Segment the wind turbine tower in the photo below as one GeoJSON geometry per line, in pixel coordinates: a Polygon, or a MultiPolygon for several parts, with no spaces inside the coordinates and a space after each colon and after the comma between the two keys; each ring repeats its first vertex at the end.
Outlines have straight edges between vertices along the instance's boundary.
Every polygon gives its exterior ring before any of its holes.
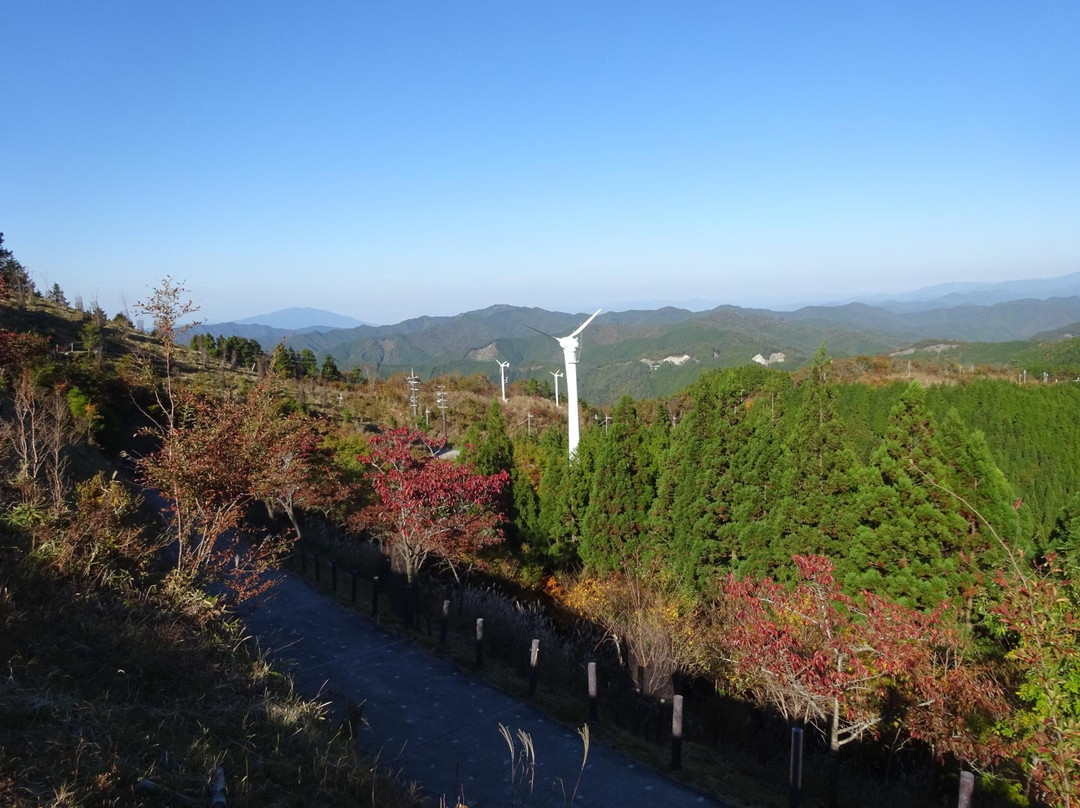
{"type": "Polygon", "coordinates": [[[506,403],[507,402],[505,390],[505,369],[509,366],[509,362],[503,362],[499,360],[496,360],[500,368],[502,402],[506,403]]]}
{"type": "Polygon", "coordinates": [[[555,404],[557,408],[559,405],[559,388],[558,381],[560,377],[564,375],[562,371],[555,371],[549,372],[553,377],[554,382],[555,404]]]}
{"type": "Polygon", "coordinates": [[[580,438],[580,430],[577,379],[577,366],[579,358],[580,342],[578,338],[581,333],[599,314],[601,310],[597,309],[585,322],[569,335],[561,338],[555,338],[563,350],[566,369],[566,376],[568,417],[569,456],[573,460],[580,438]]]}

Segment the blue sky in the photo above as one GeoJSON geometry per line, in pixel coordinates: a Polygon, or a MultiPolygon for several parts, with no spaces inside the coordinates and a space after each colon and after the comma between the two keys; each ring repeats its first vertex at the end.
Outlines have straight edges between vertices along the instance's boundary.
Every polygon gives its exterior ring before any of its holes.
{"type": "Polygon", "coordinates": [[[39,282],[100,303],[110,314],[139,300],[166,273],[184,282],[210,322],[300,305],[327,309],[377,323],[425,314],[452,314],[501,302],[583,312],[647,301],[702,301],[778,305],[800,299],[835,299],[951,281],[1050,277],[1080,269],[1080,2],[1068,2],[574,2],[144,2],[0,2],[0,110],[0,232],[39,282]]]}

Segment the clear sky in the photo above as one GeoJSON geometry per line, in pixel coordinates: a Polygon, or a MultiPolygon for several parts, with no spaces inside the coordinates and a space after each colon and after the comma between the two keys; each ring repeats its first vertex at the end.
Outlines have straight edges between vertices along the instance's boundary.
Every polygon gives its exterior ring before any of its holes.
{"type": "Polygon", "coordinates": [[[423,314],[453,314],[501,302],[583,312],[649,300],[780,304],[956,281],[1048,277],[1080,270],[1080,9],[1077,0],[784,2],[737,0],[533,2],[462,0],[364,2],[0,0],[0,232],[42,288],[54,282],[113,313],[141,298],[166,273],[184,282],[210,322],[311,305],[381,324],[423,314]]]}

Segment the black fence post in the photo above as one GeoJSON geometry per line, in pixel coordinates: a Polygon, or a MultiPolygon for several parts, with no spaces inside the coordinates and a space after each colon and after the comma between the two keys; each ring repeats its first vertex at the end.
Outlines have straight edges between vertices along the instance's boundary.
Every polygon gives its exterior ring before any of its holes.
{"type": "Polygon", "coordinates": [[[404,621],[406,629],[412,629],[418,626],[415,615],[415,585],[411,582],[406,584],[404,596],[404,621]]]}
{"type": "Polygon", "coordinates": [[[803,728],[793,727],[791,734],[791,746],[789,780],[789,808],[799,808],[801,799],[802,783],[803,741],[803,728]]]}
{"type": "Polygon", "coordinates": [[[320,555],[317,551],[313,551],[314,561],[315,577],[316,583],[320,582],[321,578],[321,570],[320,555]]]}
{"type": "Polygon", "coordinates": [[[374,576],[373,580],[372,595],[372,615],[374,619],[378,620],[379,612],[379,576],[374,576]]]}
{"type": "Polygon", "coordinates": [[[337,590],[338,575],[337,564],[336,560],[331,559],[330,563],[331,569],[331,591],[336,594],[337,590]]]}
{"type": "Polygon", "coordinates": [[[450,608],[450,599],[444,599],[442,603],[442,607],[440,627],[440,646],[445,646],[447,641],[449,612],[450,608]]]}
{"type": "Polygon", "coordinates": [[[300,545],[301,571],[302,575],[306,576],[307,568],[307,549],[305,544],[301,543],[300,545]]]}
{"type": "Polygon", "coordinates": [[[350,599],[352,604],[356,604],[357,600],[357,571],[354,569],[350,571],[351,584],[350,599]]]}
{"type": "Polygon", "coordinates": [[[683,696],[679,695],[675,695],[673,699],[672,720],[671,732],[672,736],[671,757],[671,768],[674,770],[680,770],[682,765],[683,733],[683,696]]]}
{"type": "Polygon", "coordinates": [[[538,665],[539,639],[535,638],[531,640],[530,655],[530,667],[529,674],[528,693],[530,697],[535,695],[537,687],[538,675],[538,665]]]}
{"type": "Polygon", "coordinates": [[[599,723],[599,717],[597,687],[597,675],[595,662],[589,662],[587,666],[588,694],[589,701],[588,710],[589,720],[595,723],[599,723]]]}
{"type": "Polygon", "coordinates": [[[476,664],[477,668],[481,668],[483,665],[483,626],[484,622],[483,618],[477,618],[476,623],[476,664]]]}
{"type": "Polygon", "coordinates": [[[663,733],[665,726],[665,720],[667,716],[667,703],[665,699],[661,698],[656,712],[655,733],[655,742],[659,745],[663,745],[664,738],[663,733]]]}

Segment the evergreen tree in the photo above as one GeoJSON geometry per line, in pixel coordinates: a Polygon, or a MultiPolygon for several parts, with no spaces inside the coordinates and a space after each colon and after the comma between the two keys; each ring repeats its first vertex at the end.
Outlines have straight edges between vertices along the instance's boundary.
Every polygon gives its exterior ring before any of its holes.
{"type": "Polygon", "coordinates": [[[1005,541],[1012,547],[1031,551],[1032,520],[1029,511],[1019,508],[1020,497],[996,463],[982,430],[969,430],[962,421],[956,408],[950,408],[940,426],[938,439],[946,474],[942,483],[958,496],[958,509],[968,523],[967,552],[978,569],[987,572],[997,569],[1005,561],[1005,553],[999,541],[1005,541]]]}
{"type": "Polygon", "coordinates": [[[325,381],[338,381],[341,377],[340,371],[334,360],[330,355],[325,355],[320,374],[325,381]]]}
{"type": "Polygon", "coordinates": [[[587,567],[599,573],[637,567],[647,548],[645,543],[647,515],[655,495],[656,465],[647,440],[648,434],[639,422],[633,400],[627,395],[618,404],[613,412],[610,427],[605,429],[598,448],[587,509],[584,514],[578,553],[587,567]]]}
{"type": "Polygon", "coordinates": [[[1047,552],[1055,554],[1054,565],[1062,570],[1066,579],[1072,582],[1075,593],[1080,594],[1080,493],[1076,493],[1069,500],[1061,512],[1047,542],[1047,552]]]}
{"type": "Polygon", "coordinates": [[[513,447],[507,428],[505,416],[498,398],[492,398],[482,426],[475,424],[467,430],[464,440],[466,445],[461,454],[462,459],[466,459],[471,462],[478,473],[488,475],[503,471],[510,472],[513,468],[513,447]]]}
{"type": "Polygon", "coordinates": [[[856,530],[850,553],[846,557],[845,587],[850,591],[865,589],[886,594],[906,605],[933,608],[945,600],[959,601],[974,583],[972,568],[960,559],[969,527],[959,512],[955,498],[934,483],[945,478],[945,469],[935,437],[936,425],[926,405],[923,388],[914,383],[909,386],[893,410],[887,435],[872,457],[860,498],[861,523],[856,530]]]}
{"type": "Polygon", "coordinates": [[[539,485],[539,497],[540,503],[538,523],[549,553],[557,560],[564,562],[576,557],[577,523],[574,506],[570,464],[567,455],[566,433],[560,428],[551,428],[543,433],[540,443],[545,458],[544,469],[539,485]]]}
{"type": "Polygon", "coordinates": [[[297,371],[302,378],[313,378],[317,375],[318,369],[318,364],[317,359],[313,351],[309,348],[305,348],[300,351],[297,371]]]}
{"type": "Polygon", "coordinates": [[[47,299],[56,304],[60,305],[67,306],[68,302],[61,288],[58,283],[54,283],[47,296],[47,299]]]}
{"type": "Polygon", "coordinates": [[[33,296],[36,290],[28,272],[11,251],[4,247],[3,233],[0,233],[0,294],[13,297],[21,305],[26,305],[33,296]]]}
{"type": "Polygon", "coordinates": [[[89,318],[82,326],[80,330],[80,336],[88,353],[94,360],[99,367],[104,360],[105,344],[105,327],[107,320],[105,312],[95,305],[89,318]]]}
{"type": "Polygon", "coordinates": [[[649,515],[650,537],[666,556],[671,573],[685,585],[693,586],[697,580],[711,577],[715,566],[727,564],[739,556],[738,542],[739,526],[735,524],[735,508],[743,491],[742,470],[732,463],[749,456],[744,451],[752,433],[747,418],[754,406],[754,397],[769,377],[769,371],[755,365],[704,376],[689,390],[695,405],[672,432],[670,445],[658,473],[655,499],[649,515]]]}
{"type": "Polygon", "coordinates": [[[857,457],[846,443],[844,423],[837,417],[832,383],[829,379],[832,364],[823,344],[816,353],[807,379],[799,390],[801,402],[785,435],[779,486],[779,501],[773,506],[771,518],[776,536],[771,548],[769,569],[757,569],[758,573],[775,574],[780,580],[787,580],[794,570],[790,559],[796,555],[820,555],[835,559],[842,574],[846,545],[858,521],[854,506],[859,480],[857,457]]]}
{"type": "MultiPolygon", "coordinates": [[[[785,411],[793,392],[790,376],[785,373],[771,372],[764,387],[749,400],[745,436],[735,447],[731,467],[733,491],[732,528],[726,547],[731,566],[742,572],[760,575],[774,568],[778,515],[782,512],[780,500],[782,487],[785,411]]],[[[784,569],[791,569],[790,557],[782,558],[784,569]]]]}
{"type": "Polygon", "coordinates": [[[513,443],[510,438],[503,409],[498,397],[494,397],[491,401],[483,424],[474,424],[467,430],[463,441],[465,445],[460,456],[461,462],[470,462],[479,474],[490,475],[505,471],[509,476],[511,485],[503,492],[502,509],[506,517],[504,531],[512,542],[519,544],[525,543],[538,544],[538,504],[535,490],[526,472],[515,464],[513,443]]]}
{"type": "Polygon", "coordinates": [[[276,374],[283,376],[292,376],[296,374],[298,365],[298,361],[294,350],[287,347],[282,341],[275,349],[271,359],[271,367],[276,374]]]}

